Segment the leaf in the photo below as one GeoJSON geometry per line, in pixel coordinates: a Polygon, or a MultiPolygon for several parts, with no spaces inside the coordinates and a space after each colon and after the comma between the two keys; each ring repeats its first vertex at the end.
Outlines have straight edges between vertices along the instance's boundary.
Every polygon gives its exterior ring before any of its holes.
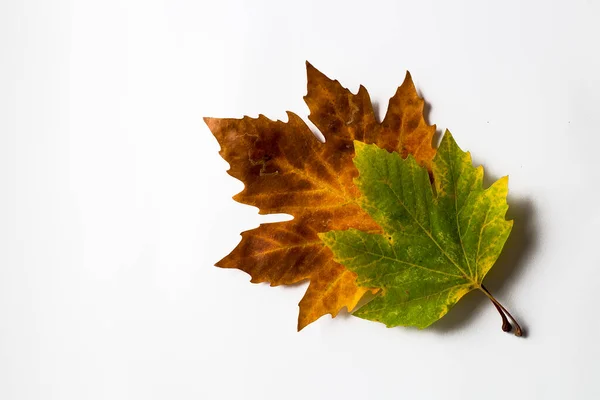
{"type": "Polygon", "coordinates": [[[380,124],[376,121],[370,98],[365,88],[361,86],[357,94],[352,93],[307,63],[308,91],[305,100],[310,110],[310,119],[324,135],[326,143],[320,142],[300,117],[288,111],[288,122],[272,121],[261,115],[257,118],[228,119],[204,118],[207,124],[221,146],[220,154],[231,166],[229,174],[245,183],[245,189],[234,197],[236,201],[258,207],[261,214],[286,213],[295,217],[291,221],[263,224],[257,228],[243,233],[241,242],[229,255],[215,265],[225,268],[238,268],[250,274],[254,283],[269,282],[273,286],[311,280],[308,289],[300,303],[299,330],[325,314],[335,315],[344,307],[351,310],[370,288],[357,286],[355,274],[334,261],[330,251],[317,236],[322,232],[354,228],[368,232],[381,232],[380,228],[356,202],[360,194],[353,182],[357,172],[352,162],[354,153],[353,140],[376,144],[383,148],[403,154],[413,154],[416,160],[428,167],[436,151],[431,147],[435,126],[427,125],[423,117],[424,102],[417,94],[409,73],[391,100],[385,118],[380,124]]]}
{"type": "Polygon", "coordinates": [[[381,288],[374,299],[353,314],[359,317],[384,323],[389,327],[401,325],[425,328],[442,317],[465,294],[475,289],[481,290],[501,307],[482,285],[484,278],[497,259],[511,230],[512,222],[505,220],[508,177],[501,178],[485,190],[482,186],[483,167],[473,167],[470,155],[459,148],[450,133],[446,132],[432,164],[434,184],[432,188],[427,170],[419,165],[412,156],[402,159],[398,153],[390,153],[373,145],[355,142],[356,154],[354,162],[360,174],[356,182],[362,194],[360,201],[362,208],[383,228],[384,234],[376,234],[354,229],[324,233],[320,235],[326,245],[333,251],[335,260],[357,273],[359,286],[381,288]]]}

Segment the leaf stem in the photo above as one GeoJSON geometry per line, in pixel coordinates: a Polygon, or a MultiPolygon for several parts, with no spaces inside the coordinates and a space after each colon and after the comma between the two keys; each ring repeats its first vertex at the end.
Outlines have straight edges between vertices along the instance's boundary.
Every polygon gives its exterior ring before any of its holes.
{"type": "Polygon", "coordinates": [[[512,329],[512,325],[511,325],[506,317],[507,316],[511,319],[515,326],[515,335],[521,338],[523,332],[520,326],[516,320],[504,306],[496,300],[490,292],[484,287],[486,286],[481,285],[480,288],[482,291],[490,300],[494,305],[500,314],[502,318],[503,325],[502,326],[502,331],[508,332],[512,329]]]}
{"type": "Polygon", "coordinates": [[[513,328],[506,316],[502,310],[496,303],[492,302],[492,303],[495,307],[501,316],[502,320],[502,330],[505,332],[510,332],[513,328]]]}

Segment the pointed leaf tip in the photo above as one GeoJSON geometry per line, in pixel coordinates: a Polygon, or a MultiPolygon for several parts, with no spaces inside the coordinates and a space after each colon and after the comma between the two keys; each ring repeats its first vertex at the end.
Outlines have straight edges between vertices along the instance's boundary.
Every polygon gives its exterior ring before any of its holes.
{"type": "Polygon", "coordinates": [[[362,151],[367,144],[361,141],[355,140],[353,141],[355,152],[362,151]]]}

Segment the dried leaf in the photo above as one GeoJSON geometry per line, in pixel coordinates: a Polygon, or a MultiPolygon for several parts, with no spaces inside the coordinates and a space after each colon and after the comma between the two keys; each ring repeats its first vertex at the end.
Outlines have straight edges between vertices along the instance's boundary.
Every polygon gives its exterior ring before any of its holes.
{"type": "Polygon", "coordinates": [[[245,189],[234,197],[236,201],[258,207],[261,214],[286,213],[295,217],[291,221],[263,224],[257,228],[243,233],[241,242],[230,254],[215,265],[225,268],[238,268],[250,274],[252,283],[268,282],[273,286],[310,280],[309,288],[300,303],[299,330],[327,313],[335,317],[344,306],[350,311],[370,288],[357,286],[355,274],[334,261],[331,252],[318,237],[318,233],[352,228],[367,232],[381,232],[380,228],[356,202],[360,194],[352,181],[358,174],[352,162],[355,140],[372,143],[390,151],[396,151],[405,156],[411,153],[419,163],[429,168],[435,152],[431,145],[436,126],[427,125],[423,117],[424,101],[418,96],[409,73],[390,101],[385,119],[380,124],[376,121],[370,98],[365,88],[361,86],[357,94],[353,94],[336,81],[330,80],[307,62],[308,90],[305,100],[311,112],[309,118],[324,135],[326,143],[320,142],[300,117],[288,111],[288,122],[273,121],[265,117],[234,119],[205,118],[206,123],[221,145],[220,155],[232,166],[228,173],[245,184],[245,189]]]}

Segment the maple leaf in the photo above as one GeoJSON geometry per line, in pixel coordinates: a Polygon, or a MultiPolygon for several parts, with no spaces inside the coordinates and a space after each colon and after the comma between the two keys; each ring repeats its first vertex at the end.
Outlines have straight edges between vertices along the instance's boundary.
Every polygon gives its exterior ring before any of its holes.
{"type": "MultiPolygon", "coordinates": [[[[325,243],[333,251],[335,260],[357,273],[359,286],[381,288],[374,299],[356,311],[353,315],[366,319],[385,323],[389,327],[401,325],[425,328],[445,315],[460,298],[472,290],[479,289],[489,297],[503,317],[503,330],[511,330],[504,312],[514,320],[481,283],[497,259],[511,230],[512,221],[506,221],[508,181],[506,176],[483,190],[483,167],[473,167],[470,155],[459,148],[450,133],[446,131],[433,162],[433,187],[426,169],[420,167],[411,155],[404,159],[397,153],[391,153],[376,146],[355,142],[356,154],[354,162],[359,171],[356,183],[362,194],[360,205],[384,229],[381,235],[353,229],[319,234],[325,243]]],[[[521,335],[521,329],[515,321],[517,337],[521,335]]]]}
{"type": "Polygon", "coordinates": [[[273,121],[261,115],[257,118],[227,119],[205,118],[206,123],[221,145],[220,155],[231,165],[228,173],[245,184],[245,189],[234,197],[236,201],[258,207],[260,214],[283,213],[291,214],[294,218],[290,221],[262,224],[258,228],[242,233],[242,241],[231,253],[215,265],[225,268],[237,268],[250,274],[252,283],[268,282],[273,286],[310,280],[310,284],[299,306],[298,331],[325,314],[336,315],[344,307],[351,311],[363,295],[371,289],[356,285],[356,275],[333,260],[331,251],[319,240],[318,233],[353,228],[371,232],[379,232],[380,228],[356,202],[360,194],[352,181],[358,174],[352,162],[354,140],[364,141],[404,155],[411,154],[424,166],[429,167],[435,152],[431,145],[436,126],[427,125],[423,117],[424,101],[419,97],[409,73],[390,101],[386,116],[381,123],[377,123],[369,95],[363,85],[355,95],[320,72],[307,62],[308,92],[304,98],[310,110],[309,118],[327,139],[322,144],[297,114],[288,112],[288,122],[273,121]]]}

